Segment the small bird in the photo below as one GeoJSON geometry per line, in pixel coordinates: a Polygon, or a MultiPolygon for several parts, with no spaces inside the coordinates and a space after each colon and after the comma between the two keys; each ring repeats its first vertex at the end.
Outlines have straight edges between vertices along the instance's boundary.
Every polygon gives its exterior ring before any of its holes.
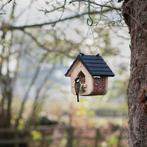
{"type": "Polygon", "coordinates": [[[79,77],[78,76],[75,80],[75,90],[77,97],[77,102],[79,102],[79,97],[81,86],[81,82],[79,77]]]}

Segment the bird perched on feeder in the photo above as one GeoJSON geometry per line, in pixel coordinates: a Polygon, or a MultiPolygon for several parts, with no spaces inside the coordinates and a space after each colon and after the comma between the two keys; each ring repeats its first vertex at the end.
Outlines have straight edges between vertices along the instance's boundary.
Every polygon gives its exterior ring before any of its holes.
{"type": "Polygon", "coordinates": [[[78,76],[75,80],[75,90],[77,97],[77,102],[79,102],[79,96],[81,88],[81,82],[79,77],[78,76]]]}

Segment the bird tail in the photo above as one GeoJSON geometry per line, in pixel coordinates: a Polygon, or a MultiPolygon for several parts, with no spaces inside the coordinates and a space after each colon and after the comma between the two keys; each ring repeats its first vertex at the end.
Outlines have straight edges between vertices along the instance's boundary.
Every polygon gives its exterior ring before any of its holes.
{"type": "Polygon", "coordinates": [[[77,102],[79,102],[79,94],[77,94],[77,102]]]}

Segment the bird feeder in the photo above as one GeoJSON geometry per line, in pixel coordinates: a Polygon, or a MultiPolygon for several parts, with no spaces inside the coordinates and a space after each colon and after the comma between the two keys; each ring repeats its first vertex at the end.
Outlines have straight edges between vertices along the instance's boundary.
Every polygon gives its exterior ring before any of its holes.
{"type": "Polygon", "coordinates": [[[112,77],[115,75],[103,59],[99,54],[95,55],[85,55],[80,53],[74,61],[68,70],[65,75],[66,76],[71,78],[71,90],[73,94],[79,96],[77,95],[87,96],[102,95],[106,94],[108,85],[108,77],[112,77]]]}

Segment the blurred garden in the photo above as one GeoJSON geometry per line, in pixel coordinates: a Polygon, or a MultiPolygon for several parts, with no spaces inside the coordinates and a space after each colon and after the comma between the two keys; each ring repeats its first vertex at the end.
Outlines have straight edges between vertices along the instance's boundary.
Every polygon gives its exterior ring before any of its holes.
{"type": "Polygon", "coordinates": [[[91,147],[128,147],[128,142],[127,131],[128,123],[127,88],[129,76],[129,64],[130,53],[128,48],[129,40],[128,30],[122,19],[120,8],[122,4],[112,0],[98,0],[89,2],[85,0],[82,1],[70,0],[2,0],[0,2],[0,147],[91,147]],[[77,102],[76,97],[71,92],[70,78],[65,77],[66,72],[76,57],[80,52],[89,55],[93,55],[100,54],[115,73],[115,77],[110,77],[108,81],[108,91],[105,95],[89,96],[80,96],[80,103],[77,102]]]}

